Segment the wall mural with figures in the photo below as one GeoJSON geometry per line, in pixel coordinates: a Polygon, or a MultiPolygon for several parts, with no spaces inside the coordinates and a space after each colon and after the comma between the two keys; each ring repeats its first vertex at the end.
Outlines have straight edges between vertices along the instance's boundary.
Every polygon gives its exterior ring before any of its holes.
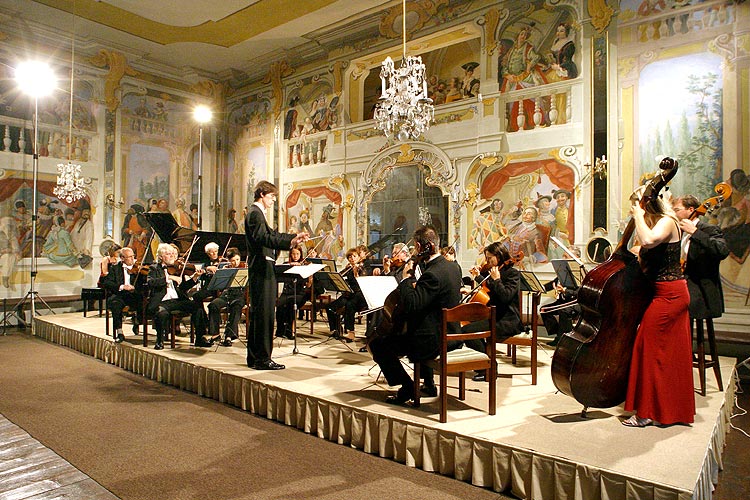
{"type": "Polygon", "coordinates": [[[564,252],[550,237],[555,236],[567,247],[575,245],[575,216],[574,175],[573,169],[552,159],[514,163],[490,171],[481,179],[472,180],[479,186],[479,196],[474,207],[469,208],[468,219],[474,223],[468,229],[468,245],[480,254],[486,246],[500,240],[514,257],[523,252],[523,258],[518,265],[532,270],[554,259],[564,258],[564,252]]]}
{"type": "MultiPolygon", "coordinates": [[[[736,3],[729,1],[699,1],[663,2],[626,0],[621,3],[621,10],[620,78],[623,116],[632,118],[632,125],[637,123],[638,137],[626,138],[625,160],[632,160],[633,183],[654,170],[663,156],[671,156],[679,160],[680,170],[671,183],[672,195],[694,194],[701,201],[717,195],[714,189],[718,183],[724,182],[732,188],[732,195],[706,217],[706,221],[721,226],[730,249],[730,256],[721,263],[725,305],[729,307],[746,307],[750,300],[750,264],[747,259],[750,250],[750,180],[738,161],[736,149],[724,150],[724,128],[727,123],[737,123],[741,112],[736,106],[728,106],[724,90],[736,77],[733,59],[738,55],[734,46],[725,49],[717,35],[731,27],[736,20],[736,3]],[[693,42],[687,46],[681,45],[686,36],[693,42]],[[678,43],[681,49],[673,50],[678,43]]],[[[620,226],[624,227],[628,215],[623,211],[620,226]]]]}
{"type": "Polygon", "coordinates": [[[315,186],[292,190],[285,202],[286,222],[285,227],[287,232],[295,233],[305,231],[318,238],[305,243],[308,252],[314,249],[321,258],[334,259],[340,262],[344,261],[345,253],[351,245],[347,246],[343,229],[343,214],[341,208],[342,198],[341,194],[325,186],[315,186]]]}

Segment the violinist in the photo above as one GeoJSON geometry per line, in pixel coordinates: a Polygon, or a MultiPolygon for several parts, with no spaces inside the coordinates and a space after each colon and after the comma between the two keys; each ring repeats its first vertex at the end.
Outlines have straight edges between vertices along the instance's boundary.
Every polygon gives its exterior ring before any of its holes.
{"type": "Polygon", "coordinates": [[[400,281],[402,268],[405,263],[411,258],[408,246],[404,243],[397,243],[393,245],[392,257],[385,256],[383,260],[383,265],[382,274],[388,276],[395,276],[399,282],[400,281]]]}
{"type": "Polygon", "coordinates": [[[646,186],[642,186],[631,195],[631,211],[635,225],[637,244],[631,250],[639,256],[640,267],[654,287],[654,295],[639,324],[632,353],[625,406],[625,411],[634,411],[633,415],[621,423],[630,427],[643,427],[658,422],[666,425],[678,423],[689,424],[694,421],[695,407],[692,365],[692,341],[690,331],[689,307],[690,299],[687,284],[681,269],[680,255],[681,249],[681,232],[678,220],[670,202],[657,192],[641,201],[646,192],[646,186]]]}
{"type": "Polygon", "coordinates": [[[147,312],[154,317],[154,324],[157,334],[157,339],[154,347],[157,351],[163,349],[163,344],[165,333],[170,321],[171,311],[181,311],[191,314],[191,320],[196,332],[195,347],[209,347],[213,344],[205,338],[207,323],[206,313],[202,305],[192,300],[187,296],[186,291],[195,286],[197,281],[193,278],[187,278],[184,273],[184,266],[177,266],[178,250],[170,244],[162,243],[157,248],[157,262],[150,266],[146,284],[152,293],[147,308],[147,312]]]}
{"type": "MultiPolygon", "coordinates": [[[[238,330],[239,322],[243,308],[245,304],[245,288],[231,287],[222,291],[220,295],[212,300],[208,306],[208,318],[209,322],[208,331],[211,341],[216,341],[220,338],[219,331],[222,309],[227,308],[228,312],[228,318],[222,343],[223,346],[231,346],[233,341],[239,339],[238,330]]],[[[225,263],[232,268],[239,268],[242,263],[240,251],[236,247],[227,248],[226,257],[229,262],[218,264],[223,268],[225,263]]]]}
{"type": "Polygon", "coordinates": [[[278,232],[269,226],[266,217],[266,212],[274,205],[279,189],[269,181],[260,181],[254,188],[254,203],[249,209],[244,223],[246,240],[249,256],[250,298],[253,309],[251,328],[248,333],[247,356],[247,365],[258,370],[276,370],[285,369],[284,365],[277,363],[271,359],[275,302],[278,294],[277,282],[274,272],[274,250],[285,250],[309,240],[309,233],[302,231],[295,234],[278,232]]]}
{"type": "MultiPolygon", "coordinates": [[[[293,329],[294,311],[299,309],[310,297],[310,287],[313,283],[313,277],[311,276],[304,282],[295,283],[292,281],[285,281],[282,292],[277,301],[276,314],[276,332],[275,336],[279,338],[294,339],[294,334],[293,329]]],[[[303,260],[302,255],[302,247],[298,245],[290,249],[288,263],[291,265],[301,265],[303,260]]]]}
{"type": "Polygon", "coordinates": [[[102,281],[105,276],[109,273],[109,269],[111,265],[117,264],[120,260],[120,252],[122,248],[119,244],[113,243],[108,252],[106,256],[104,256],[100,262],[100,274],[97,286],[102,288],[102,281]]]}
{"type": "Polygon", "coordinates": [[[133,323],[133,333],[138,335],[138,320],[142,312],[142,292],[136,287],[137,283],[139,266],[135,261],[135,253],[133,249],[126,247],[119,250],[120,262],[109,265],[107,274],[102,277],[101,285],[107,290],[107,307],[112,313],[114,330],[113,334],[116,344],[125,341],[122,329],[123,317],[123,309],[127,306],[136,313],[133,323]]]}
{"type": "MultiPolygon", "coordinates": [[[[482,285],[475,293],[482,291],[486,293],[487,300],[486,305],[496,307],[496,341],[500,342],[521,332],[522,326],[519,304],[520,278],[520,272],[512,266],[516,261],[511,256],[507,248],[500,242],[493,242],[484,249],[485,264],[480,267],[475,267],[470,270],[470,274],[474,277],[476,283],[482,285]]],[[[471,323],[461,328],[463,332],[476,332],[489,329],[486,321],[471,323]]],[[[480,340],[467,342],[466,346],[478,351],[485,352],[485,344],[480,340]]],[[[486,376],[484,372],[480,371],[474,375],[473,379],[477,381],[484,381],[486,376]]]]}
{"type": "Polygon", "coordinates": [[[222,262],[226,262],[225,258],[219,256],[219,245],[214,242],[210,242],[204,246],[204,250],[208,258],[207,260],[203,262],[200,268],[202,272],[199,279],[199,288],[191,297],[192,300],[202,305],[203,301],[210,296],[214,295],[214,291],[207,290],[209,284],[214,274],[222,262]]]}
{"type": "MultiPolygon", "coordinates": [[[[402,270],[402,279],[397,288],[400,295],[400,304],[407,318],[406,335],[387,335],[375,337],[369,344],[374,360],[380,367],[390,386],[401,386],[396,394],[387,397],[386,402],[392,404],[404,404],[413,398],[415,383],[405,370],[399,358],[406,355],[412,361],[423,361],[437,358],[440,350],[440,336],[442,321],[442,309],[454,307],[459,304],[461,277],[457,267],[440,255],[439,236],[433,226],[422,226],[413,235],[418,259],[425,268],[418,280],[413,275],[415,263],[413,260],[405,264],[402,270]]],[[[431,370],[423,365],[424,384],[419,388],[426,396],[437,396],[437,391],[431,370]]],[[[457,333],[458,325],[449,326],[457,333]]]]}
{"type": "Polygon", "coordinates": [[[673,204],[676,215],[683,233],[681,254],[684,259],[684,271],[687,281],[690,298],[689,312],[691,317],[699,321],[706,318],[716,318],[721,316],[724,311],[723,293],[719,270],[720,262],[729,255],[729,249],[721,229],[717,226],[706,223],[697,218],[697,211],[701,205],[700,201],[693,195],[685,195],[676,199],[673,204]]]}
{"type": "Polygon", "coordinates": [[[352,248],[347,251],[346,256],[348,263],[347,267],[341,273],[342,277],[346,280],[353,292],[351,293],[345,293],[329,304],[327,308],[327,313],[330,331],[332,336],[338,337],[342,312],[344,327],[346,333],[340,336],[342,341],[349,342],[353,342],[355,338],[354,326],[355,314],[360,311],[364,310],[367,306],[366,301],[356,281],[356,278],[365,275],[364,267],[360,260],[360,253],[357,248],[352,248]]]}

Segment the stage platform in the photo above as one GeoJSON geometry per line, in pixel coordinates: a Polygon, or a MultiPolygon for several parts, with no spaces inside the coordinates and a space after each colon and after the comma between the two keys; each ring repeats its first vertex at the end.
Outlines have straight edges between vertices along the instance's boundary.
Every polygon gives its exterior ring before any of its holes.
{"type": "MultiPolygon", "coordinates": [[[[369,353],[359,353],[360,342],[349,344],[327,339],[324,335],[305,336],[311,328],[300,324],[299,353],[292,355],[292,341],[275,342],[274,359],[288,367],[280,371],[258,371],[245,367],[245,346],[237,341],[232,347],[192,348],[183,337],[176,349],[154,350],[152,345],[144,349],[141,336],[127,335],[125,343],[117,344],[105,336],[104,318],[73,313],[35,317],[35,335],[146,377],[223,402],[328,440],[416,467],[519,497],[541,500],[596,499],[709,500],[717,478],[735,390],[734,358],[720,358],[725,391],[719,392],[712,373],[708,373],[707,397],[696,394],[697,415],[693,426],[628,428],[621,425],[624,408],[591,409],[585,419],[580,416],[581,407],[576,401],[556,391],[550,378],[551,348],[539,346],[539,384],[533,387],[529,370],[529,350],[519,349],[519,365],[510,365],[510,358],[500,356],[496,416],[487,415],[487,384],[467,380],[467,401],[449,398],[448,423],[439,423],[437,398],[424,398],[420,409],[385,405],[384,400],[389,391],[369,353]]],[[[449,377],[449,385],[457,388],[457,380],[449,377]]],[[[316,325],[323,334],[324,321],[316,325]]]]}

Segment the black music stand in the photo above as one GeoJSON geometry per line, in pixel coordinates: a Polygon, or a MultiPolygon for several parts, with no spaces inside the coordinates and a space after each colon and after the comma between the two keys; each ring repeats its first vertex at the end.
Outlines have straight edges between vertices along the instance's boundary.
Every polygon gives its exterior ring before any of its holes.
{"type": "MultiPolygon", "coordinates": [[[[326,291],[338,292],[339,294],[346,293],[353,293],[352,289],[347,282],[347,281],[340,273],[320,270],[314,274],[314,280],[317,280],[326,291]]],[[[340,342],[351,351],[353,350],[341,337],[340,333],[337,331],[335,335],[330,335],[327,339],[309,347],[315,347],[326,343],[332,340],[337,340],[340,342]]],[[[343,314],[339,320],[343,321],[343,314]]],[[[339,329],[340,331],[341,325],[340,324],[339,329]]]]}
{"type": "Polygon", "coordinates": [[[570,289],[577,289],[580,287],[583,277],[583,269],[579,264],[574,261],[564,259],[551,259],[551,263],[557,276],[559,284],[565,288],[570,289]]]}
{"type": "Polygon", "coordinates": [[[318,264],[322,264],[324,267],[321,269],[327,272],[337,272],[337,268],[335,260],[331,259],[315,258],[308,258],[307,260],[311,263],[318,264]]]}
{"type": "Polygon", "coordinates": [[[275,266],[275,272],[278,282],[291,282],[293,285],[293,294],[295,298],[293,302],[292,333],[293,331],[293,351],[289,354],[283,354],[276,357],[279,358],[291,355],[303,354],[310,357],[317,359],[317,356],[305,353],[301,353],[298,349],[297,344],[297,333],[296,328],[298,308],[297,309],[296,295],[297,283],[299,279],[304,280],[312,276],[325,267],[323,264],[314,264],[292,266],[287,264],[275,266]]]}
{"type": "MultiPolygon", "coordinates": [[[[520,271],[520,292],[530,292],[531,306],[527,300],[527,307],[530,308],[532,316],[536,313],[535,309],[541,295],[545,293],[546,291],[545,287],[534,273],[530,271],[520,271]]],[[[527,334],[532,334],[533,325],[524,325],[524,329],[527,334]]],[[[523,315],[523,311],[521,311],[522,317],[523,315]]]]}

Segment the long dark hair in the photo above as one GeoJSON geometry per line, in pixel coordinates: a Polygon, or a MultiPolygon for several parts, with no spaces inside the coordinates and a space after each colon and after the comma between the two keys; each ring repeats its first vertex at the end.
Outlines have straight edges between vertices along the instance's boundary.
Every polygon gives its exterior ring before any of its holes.
{"type": "Polygon", "coordinates": [[[510,259],[510,255],[508,249],[499,242],[494,242],[485,248],[485,252],[488,252],[493,255],[498,259],[498,263],[501,264],[508,261],[510,259]]]}

